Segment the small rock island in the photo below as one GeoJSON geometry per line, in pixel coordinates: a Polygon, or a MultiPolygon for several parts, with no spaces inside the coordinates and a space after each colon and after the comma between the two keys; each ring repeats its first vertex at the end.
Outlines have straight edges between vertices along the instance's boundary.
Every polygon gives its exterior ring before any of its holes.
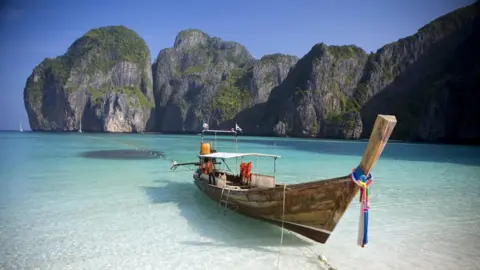
{"type": "Polygon", "coordinates": [[[24,94],[25,104],[32,130],[75,131],[82,127],[83,131],[110,132],[141,132],[147,129],[149,121],[154,113],[154,101],[151,68],[151,60],[149,48],[143,39],[133,31],[125,27],[119,26],[111,26],[91,30],[72,44],[64,55],[51,59],[46,59],[36,67],[27,81],[24,94]]]}

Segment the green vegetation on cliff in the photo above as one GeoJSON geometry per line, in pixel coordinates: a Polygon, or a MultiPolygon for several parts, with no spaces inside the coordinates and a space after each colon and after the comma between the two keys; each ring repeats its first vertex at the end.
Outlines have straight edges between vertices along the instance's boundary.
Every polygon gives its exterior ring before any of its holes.
{"type": "Polygon", "coordinates": [[[37,130],[49,130],[70,131],[77,130],[82,122],[83,130],[108,131],[116,131],[145,130],[145,126],[154,103],[153,99],[150,56],[150,51],[144,40],[138,34],[124,26],[108,26],[90,30],[81,37],[74,41],[65,54],[52,59],[47,58],[35,68],[28,79],[24,90],[25,104],[32,129],[37,130]],[[101,124],[106,117],[112,117],[112,111],[116,112],[112,119],[119,125],[105,126],[101,124]],[[91,106],[97,107],[91,111],[91,106]],[[126,111],[124,104],[128,107],[126,111]]]}
{"type": "MultiPolygon", "coordinates": [[[[149,48],[145,42],[137,33],[123,26],[108,26],[90,30],[72,44],[64,55],[54,58],[47,58],[40,65],[36,67],[31,77],[27,82],[26,90],[32,102],[39,102],[42,97],[43,89],[46,83],[55,85],[57,89],[62,89],[67,93],[72,93],[78,89],[78,85],[66,83],[73,69],[91,76],[100,72],[104,75],[119,61],[126,61],[137,65],[141,72],[141,78],[147,85],[147,87],[152,87],[148,74],[148,68],[150,56],[149,48]]],[[[98,101],[101,93],[105,93],[105,87],[96,88],[88,85],[87,89],[92,95],[93,99],[98,101]]],[[[130,92],[127,93],[134,94],[141,100],[146,99],[140,88],[142,83],[138,80],[136,93],[130,92]]],[[[141,102],[150,106],[152,102],[141,102]]]]}
{"type": "Polygon", "coordinates": [[[108,26],[90,30],[83,36],[75,41],[69,48],[66,55],[74,62],[90,56],[88,68],[88,71],[93,72],[100,70],[104,72],[108,71],[117,61],[125,61],[142,66],[149,62],[150,56],[150,51],[145,41],[134,31],[123,26],[108,26]]]}
{"type": "Polygon", "coordinates": [[[253,71],[254,59],[245,47],[235,42],[225,41],[217,37],[211,37],[207,34],[197,29],[188,29],[177,33],[173,48],[162,50],[152,67],[152,71],[155,78],[155,85],[154,90],[157,100],[156,112],[159,129],[163,131],[194,130],[198,128],[198,122],[190,119],[206,120],[218,123],[234,118],[240,111],[251,104],[253,100],[253,95],[250,86],[250,82],[253,77],[253,71]]]}
{"type": "Polygon", "coordinates": [[[95,104],[100,105],[105,99],[106,94],[109,93],[123,94],[127,96],[128,105],[134,108],[138,107],[147,108],[151,108],[155,106],[154,102],[147,99],[144,93],[140,89],[133,87],[109,87],[107,84],[99,88],[88,87],[88,91],[91,95],[91,99],[95,104]]]}
{"type": "Polygon", "coordinates": [[[204,68],[203,66],[199,65],[195,66],[191,66],[186,69],[183,73],[185,75],[187,75],[197,73],[201,73],[204,68]]]}
{"type": "Polygon", "coordinates": [[[220,88],[219,94],[215,96],[212,102],[212,108],[216,110],[220,113],[222,121],[233,119],[241,110],[250,105],[253,99],[253,95],[251,91],[245,86],[245,82],[243,81],[248,74],[245,70],[241,69],[233,69],[226,81],[224,81],[220,88]]]}
{"type": "Polygon", "coordinates": [[[363,49],[354,45],[343,45],[341,46],[329,46],[327,47],[327,51],[333,55],[336,59],[342,60],[348,58],[352,58],[357,57],[360,55],[365,55],[365,53],[363,49]]]}
{"type": "Polygon", "coordinates": [[[64,56],[53,58],[47,58],[38,66],[34,70],[31,76],[27,79],[26,88],[30,103],[31,102],[37,104],[42,102],[43,90],[46,84],[54,84],[57,88],[65,85],[67,79],[70,73],[71,66],[71,62],[69,57],[64,56]]]}

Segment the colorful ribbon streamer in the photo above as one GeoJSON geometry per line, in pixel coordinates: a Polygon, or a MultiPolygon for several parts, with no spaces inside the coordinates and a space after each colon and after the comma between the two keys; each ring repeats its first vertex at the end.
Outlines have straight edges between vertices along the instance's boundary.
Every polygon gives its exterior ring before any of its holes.
{"type": "Polygon", "coordinates": [[[368,242],[368,222],[370,205],[369,202],[370,192],[369,187],[373,181],[373,175],[371,174],[366,178],[364,171],[359,167],[352,169],[351,177],[352,181],[360,187],[360,198],[361,206],[360,210],[359,227],[357,244],[363,248],[368,242]]]}

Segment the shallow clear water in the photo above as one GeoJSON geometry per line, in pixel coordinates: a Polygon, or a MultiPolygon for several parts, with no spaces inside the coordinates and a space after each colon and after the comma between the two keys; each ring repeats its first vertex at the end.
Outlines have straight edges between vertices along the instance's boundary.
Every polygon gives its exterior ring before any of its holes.
{"type": "MultiPolygon", "coordinates": [[[[171,159],[179,162],[194,161],[193,156],[199,152],[200,136],[148,135],[11,133],[0,133],[0,268],[13,269],[275,269],[280,250],[279,269],[320,269],[315,253],[325,255],[331,265],[340,269],[480,269],[480,147],[389,143],[374,170],[368,245],[363,249],[356,245],[359,205],[355,199],[325,246],[314,243],[286,232],[280,249],[281,229],[228,211],[226,215],[192,183],[192,171],[185,168],[170,173],[171,159]],[[131,150],[136,148],[163,152],[163,157],[148,155],[153,158],[126,157],[116,160],[105,153],[91,153],[100,150],[131,150]]],[[[291,183],[345,175],[359,163],[367,141],[353,142],[295,139],[240,137],[239,151],[274,153],[282,156],[277,163],[277,181],[291,183]]],[[[232,137],[218,137],[217,144],[220,151],[236,151],[232,137]]],[[[272,172],[274,163],[269,159],[260,159],[257,167],[260,172],[272,172]]],[[[234,171],[236,166],[234,161],[228,163],[234,171]]]]}

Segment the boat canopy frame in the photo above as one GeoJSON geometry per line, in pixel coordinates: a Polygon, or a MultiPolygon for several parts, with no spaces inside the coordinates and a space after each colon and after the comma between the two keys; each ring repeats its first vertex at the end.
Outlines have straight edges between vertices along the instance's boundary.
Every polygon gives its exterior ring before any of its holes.
{"type": "Polygon", "coordinates": [[[216,152],[214,153],[199,155],[197,156],[201,159],[206,158],[217,159],[221,159],[223,162],[228,168],[228,164],[225,161],[225,159],[233,159],[233,157],[236,161],[236,174],[238,174],[237,168],[238,166],[238,158],[242,158],[247,157],[255,157],[257,158],[256,167],[258,167],[258,158],[261,157],[266,157],[273,158],[274,162],[273,175],[274,179],[276,179],[276,160],[282,156],[270,154],[254,153],[246,153],[220,152],[216,152]]]}
{"type": "Polygon", "coordinates": [[[223,152],[216,152],[214,153],[199,155],[200,158],[215,158],[226,159],[242,157],[246,157],[250,156],[255,157],[270,157],[276,159],[282,157],[278,155],[269,154],[257,153],[243,153],[223,152]]]}
{"type": "Polygon", "coordinates": [[[235,158],[236,162],[235,173],[238,174],[238,158],[251,157],[257,157],[257,167],[258,165],[258,157],[270,157],[274,159],[274,166],[273,177],[276,178],[276,160],[282,156],[277,155],[257,153],[238,153],[238,133],[236,129],[228,130],[219,130],[203,129],[201,133],[201,142],[204,143],[204,134],[209,133],[214,135],[214,143],[213,147],[215,150],[217,146],[216,137],[217,133],[224,134],[234,134],[235,136],[236,153],[232,152],[216,152],[208,154],[200,155],[198,157],[199,159],[206,158],[210,158],[221,159],[228,168],[228,166],[224,159],[230,159],[235,158]]]}

